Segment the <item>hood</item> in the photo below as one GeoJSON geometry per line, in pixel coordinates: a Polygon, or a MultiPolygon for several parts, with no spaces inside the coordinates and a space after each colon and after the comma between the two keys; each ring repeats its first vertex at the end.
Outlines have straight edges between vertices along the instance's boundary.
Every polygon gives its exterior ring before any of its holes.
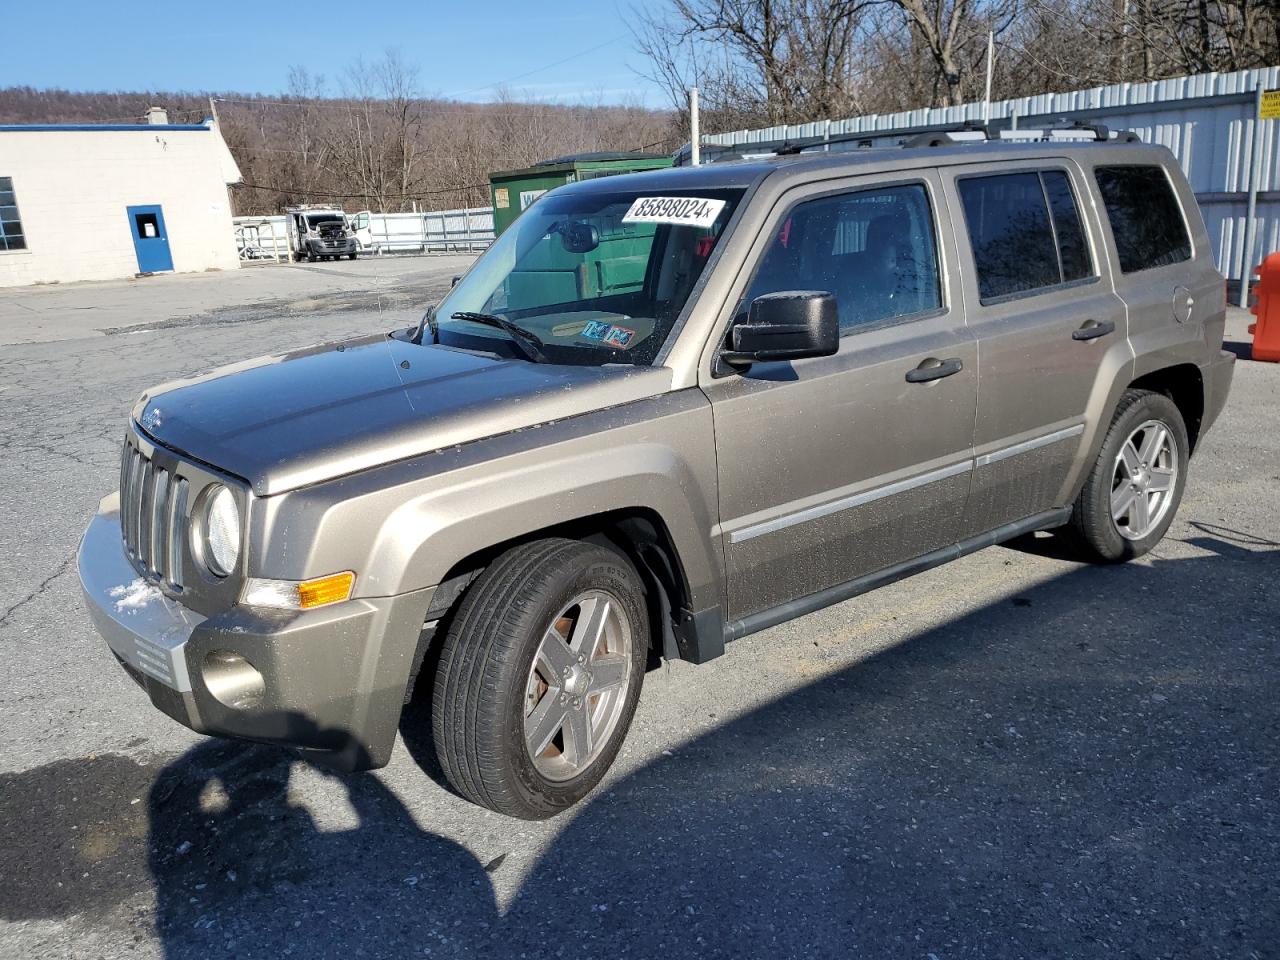
{"type": "Polygon", "coordinates": [[[663,367],[550,365],[499,359],[376,336],[252,360],[219,369],[199,378],[166,384],[145,393],[133,410],[134,421],[155,441],[248,481],[257,495],[266,496],[444,448],[661,394],[670,388],[671,372],[663,367]]]}

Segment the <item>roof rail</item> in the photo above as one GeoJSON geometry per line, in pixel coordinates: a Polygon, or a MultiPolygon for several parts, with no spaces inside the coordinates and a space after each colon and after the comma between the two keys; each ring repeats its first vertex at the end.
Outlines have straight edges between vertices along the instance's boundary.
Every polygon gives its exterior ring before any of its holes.
{"type": "Polygon", "coordinates": [[[1095,142],[1134,143],[1141,142],[1141,138],[1133,131],[1118,131],[1113,134],[1107,126],[1075,120],[1069,124],[1036,128],[1008,129],[996,130],[989,124],[969,122],[950,130],[931,131],[907,138],[902,143],[903,148],[933,147],[974,141],[979,138],[954,135],[980,133],[983,141],[998,140],[1051,140],[1055,133],[1091,133],[1095,142]]]}

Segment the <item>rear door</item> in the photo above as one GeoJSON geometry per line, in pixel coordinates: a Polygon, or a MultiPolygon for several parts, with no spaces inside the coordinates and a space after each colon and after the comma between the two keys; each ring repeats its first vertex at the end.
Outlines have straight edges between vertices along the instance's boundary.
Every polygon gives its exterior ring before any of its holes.
{"type": "Polygon", "coordinates": [[[1066,160],[1040,159],[989,166],[957,166],[942,173],[957,216],[967,320],[978,344],[979,370],[973,485],[965,522],[965,536],[975,536],[1067,504],[1090,413],[1104,405],[1117,371],[1132,359],[1126,336],[1124,305],[1114,291],[1096,216],[1080,198],[1091,196],[1080,167],[1066,160]]]}
{"type": "MultiPolygon", "coordinates": [[[[1210,245],[1190,188],[1181,176],[1170,177],[1158,163],[1130,163],[1122,164],[1100,163],[1092,170],[1104,208],[1106,224],[1112,236],[1112,261],[1117,291],[1128,307],[1130,336],[1140,366],[1148,357],[1156,365],[1203,362],[1204,342],[1220,340],[1225,319],[1222,278],[1212,260],[1210,245]],[[1215,328],[1206,334],[1204,325],[1215,328]]],[[[1149,371],[1139,368],[1135,376],[1149,371]]]]}
{"type": "Polygon", "coordinates": [[[733,317],[742,317],[755,296],[787,290],[824,290],[836,295],[842,335],[836,356],[755,365],[743,371],[706,371],[702,384],[713,405],[730,618],[766,626],[784,605],[955,543],[968,490],[976,385],[976,349],[946,278],[952,274],[951,228],[934,171],[878,180],[860,178],[800,186],[783,197],[765,226],[731,297],[733,317]],[[941,377],[910,382],[906,376],[918,367],[935,368],[947,362],[941,377]]]}

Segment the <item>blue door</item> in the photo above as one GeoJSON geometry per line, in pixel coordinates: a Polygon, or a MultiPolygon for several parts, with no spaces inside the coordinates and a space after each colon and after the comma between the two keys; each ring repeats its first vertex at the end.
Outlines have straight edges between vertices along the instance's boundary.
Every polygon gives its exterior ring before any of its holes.
{"type": "Polygon", "coordinates": [[[161,205],[141,205],[126,207],[140,274],[173,270],[173,264],[161,205]]]}

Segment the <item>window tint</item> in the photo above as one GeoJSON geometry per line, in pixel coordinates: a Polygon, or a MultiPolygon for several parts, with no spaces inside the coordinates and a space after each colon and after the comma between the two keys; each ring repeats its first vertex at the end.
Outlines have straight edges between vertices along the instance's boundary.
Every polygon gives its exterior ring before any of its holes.
{"type": "Polygon", "coordinates": [[[1126,273],[1185,261],[1191,258],[1190,241],[1180,208],[1167,177],[1161,168],[1152,166],[1097,167],[1095,174],[1111,226],[1122,271],[1126,273]]]}
{"type": "Polygon", "coordinates": [[[1072,191],[1069,179],[1065,172],[1051,170],[1040,173],[1052,216],[1061,263],[1062,277],[1063,282],[1081,279],[1093,274],[1089,253],[1078,210],[1072,191]]]}
{"type": "Polygon", "coordinates": [[[790,290],[824,290],[836,296],[841,330],[845,330],[941,307],[934,225],[925,188],[919,184],[880,188],[806,201],[793,208],[762,259],[742,308],[762,294],[790,290]]]}
{"type": "Polygon", "coordinates": [[[25,237],[16,202],[16,198],[11,177],[0,177],[0,251],[26,249],[25,237]]]}
{"type": "Polygon", "coordinates": [[[1057,255],[1043,192],[1037,172],[1006,175],[962,179],[959,186],[978,276],[980,297],[985,300],[1060,283],[1057,255]]]}

